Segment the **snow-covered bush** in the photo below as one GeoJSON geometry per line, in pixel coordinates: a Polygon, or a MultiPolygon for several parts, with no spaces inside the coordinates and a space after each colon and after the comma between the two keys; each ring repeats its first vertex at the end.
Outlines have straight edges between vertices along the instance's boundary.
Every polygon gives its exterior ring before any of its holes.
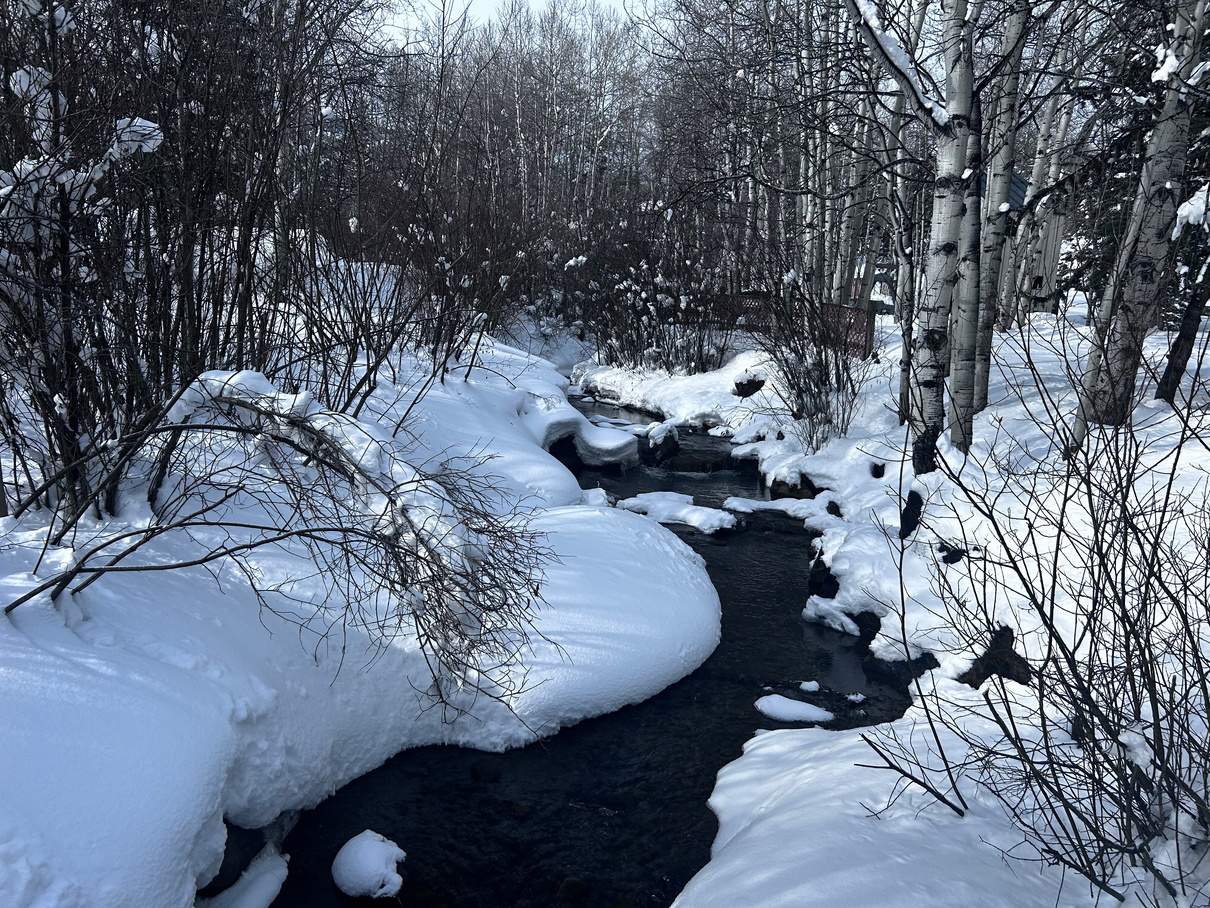
{"type": "Polygon", "coordinates": [[[737,326],[729,299],[723,290],[721,272],[685,241],[673,221],[649,217],[640,224],[619,229],[588,256],[579,256],[567,262],[564,278],[565,287],[560,297],[565,317],[582,325],[597,343],[599,361],[613,365],[693,374],[715,370],[725,361],[729,339],[737,326]]]}
{"type": "Polygon", "coordinates": [[[102,524],[90,533],[79,528],[73,562],[7,606],[8,612],[43,593],[77,592],[112,571],[164,570],[176,565],[145,553],[154,539],[168,533],[191,538],[193,554],[180,560],[193,565],[222,561],[240,568],[254,590],[279,594],[261,604],[297,624],[307,646],[338,645],[350,627],[364,631],[380,647],[400,638],[415,639],[433,674],[430,698],[458,712],[482,694],[499,700],[515,692],[523,681],[511,671],[528,642],[529,621],[539,603],[544,550],[523,514],[509,508],[475,462],[442,461],[418,467],[409,462],[409,448],[375,424],[324,408],[309,393],[283,394],[257,372],[209,372],[185,389],[139,454],[149,466],[151,516],[118,533],[102,524]],[[307,565],[307,574],[274,574],[272,552],[277,549],[306,556],[287,563],[307,565]]]}

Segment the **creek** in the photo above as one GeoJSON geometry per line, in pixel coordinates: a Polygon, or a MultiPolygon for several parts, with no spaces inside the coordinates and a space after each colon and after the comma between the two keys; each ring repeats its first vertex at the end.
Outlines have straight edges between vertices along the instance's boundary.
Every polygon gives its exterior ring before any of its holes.
{"type": "MultiPolygon", "coordinates": [[[[833,727],[868,725],[898,717],[908,705],[905,685],[870,679],[864,641],[802,620],[800,613],[807,594],[835,589],[835,579],[814,561],[813,536],[797,521],[769,511],[745,516],[738,530],[710,537],[679,526],[673,530],[704,557],[722,603],[722,640],[715,652],[696,672],[644,702],[576,725],[530,746],[503,753],[485,753],[446,745],[406,750],[303,815],[282,846],[291,857],[289,876],[274,906],[301,908],[396,903],[347,898],[333,885],[329,871],[336,851],[350,838],[368,827],[399,843],[407,854],[398,904],[428,908],[549,908],[564,905],[665,908],[708,859],[717,824],[707,804],[719,768],[739,756],[743,745],[757,730],[795,726],[765,718],[753,703],[770,691],[813,702],[837,714],[833,727]],[[806,695],[798,684],[818,680],[822,691],[806,695]],[[857,692],[866,698],[857,704],[846,696],[857,692]]],[[[755,471],[729,461],[727,441],[683,432],[681,454],[663,468],[577,469],[581,485],[625,498],[644,491],[675,491],[693,495],[697,504],[718,507],[727,496],[768,497],[755,471]]],[[[617,417],[618,411],[598,406],[594,412],[617,417]]]]}

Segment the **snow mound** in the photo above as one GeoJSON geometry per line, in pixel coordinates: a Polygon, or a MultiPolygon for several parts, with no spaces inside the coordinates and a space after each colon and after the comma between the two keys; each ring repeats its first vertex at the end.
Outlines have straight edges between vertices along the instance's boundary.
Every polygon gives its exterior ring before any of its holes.
{"type": "MultiPolygon", "coordinates": [[[[911,788],[874,820],[866,806],[885,806],[889,789],[885,771],[854,765],[874,762],[859,730],[839,733],[822,728],[778,729],[752,738],[745,744],[743,757],[721,769],[709,804],[720,821],[710,860],[672,904],[677,908],[835,908],[839,906],[928,906],[932,908],[1010,908],[1056,904],[1059,872],[1045,865],[1003,860],[1003,852],[1019,846],[1020,838],[1004,824],[1002,808],[974,799],[966,818],[958,818],[920,791],[911,788]]],[[[1092,908],[1096,901],[1074,884],[1062,890],[1064,908],[1092,908]]],[[[895,725],[901,736],[928,725],[919,713],[895,725]]]]}
{"type": "Polygon", "coordinates": [[[703,533],[710,534],[722,529],[730,529],[736,525],[736,518],[725,511],[693,505],[692,496],[673,492],[648,492],[619,502],[618,506],[626,510],[646,515],[660,523],[674,523],[690,525],[703,533]]]}
{"type": "Polygon", "coordinates": [[[273,845],[266,845],[264,849],[256,856],[234,884],[214,898],[196,901],[196,908],[269,908],[278,895],[288,873],[288,856],[281,855],[273,845]]]}
{"type": "Polygon", "coordinates": [[[332,867],[333,880],[341,891],[348,896],[382,898],[397,895],[403,880],[396,871],[396,865],[406,858],[406,853],[394,843],[380,834],[367,829],[344,844],[337,854],[332,867]]]}
{"type": "Polygon", "coordinates": [[[762,697],[756,701],[755,706],[764,715],[777,721],[788,722],[807,722],[818,723],[831,721],[835,718],[834,714],[820,707],[780,695],[774,694],[762,697]]]}
{"type": "Polygon", "coordinates": [[[571,378],[587,394],[662,415],[668,420],[681,425],[742,427],[758,419],[776,405],[777,397],[768,386],[747,399],[734,395],[735,381],[769,373],[767,358],[763,353],[749,351],[740,354],[719,370],[700,374],[670,377],[665,373],[640,372],[587,362],[576,365],[571,378]]]}
{"type": "Polygon", "coordinates": [[[595,424],[569,404],[561,387],[539,379],[526,379],[517,383],[525,395],[518,400],[517,412],[522,422],[542,448],[548,450],[552,444],[568,437],[573,437],[577,453],[586,465],[595,466],[616,463],[630,463],[638,460],[638,442],[632,433],[609,426],[595,424]]]}
{"type": "MultiPolygon", "coordinates": [[[[524,683],[503,702],[460,691],[467,713],[448,725],[424,696],[433,678],[414,637],[404,634],[380,647],[358,628],[339,636],[339,609],[309,601],[308,563],[289,549],[264,550],[255,565],[269,581],[302,576],[295,594],[270,589],[258,600],[244,575],[229,565],[114,574],[82,591],[27,601],[0,623],[0,905],[4,908],[187,908],[219,869],[224,847],[224,820],[255,830],[286,811],[306,809],[404,748],[445,742],[493,750],[519,746],[581,720],[648,698],[697,668],[719,642],[720,604],[700,558],[666,529],[640,516],[610,507],[603,492],[586,495],[569,470],[539,447],[541,396],[560,414],[561,378],[549,363],[486,341],[475,369],[413,401],[416,376],[427,376],[423,363],[397,362],[398,382],[386,371],[358,421],[325,422],[352,462],[395,485],[392,428],[406,412],[419,463],[471,462],[483,451],[484,504],[507,517],[520,504],[554,558],[541,573],[542,598],[518,672],[524,683]]],[[[339,419],[306,395],[281,393],[259,373],[208,373],[184,390],[172,417],[183,423],[219,401],[254,403],[257,412],[309,423],[339,419]]],[[[70,563],[72,549],[44,549],[46,521],[0,519],[0,601],[14,601],[38,581],[32,570],[70,563]]],[[[284,858],[266,858],[220,908],[261,908],[257,900],[285,870],[284,858]]],[[[153,561],[184,562],[198,553],[190,536],[167,534],[145,549],[153,561]]]]}

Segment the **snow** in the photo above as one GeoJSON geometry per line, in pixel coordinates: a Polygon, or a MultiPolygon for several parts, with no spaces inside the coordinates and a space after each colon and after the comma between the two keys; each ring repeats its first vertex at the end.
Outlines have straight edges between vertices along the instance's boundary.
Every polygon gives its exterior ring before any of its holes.
{"type": "Polygon", "coordinates": [[[941,102],[929,97],[922,86],[917,65],[894,35],[884,29],[876,5],[870,0],[854,0],[854,4],[865,26],[866,30],[894,71],[896,78],[907,91],[919,113],[931,120],[932,124],[938,128],[943,128],[949,123],[949,114],[941,102]]]}
{"type": "Polygon", "coordinates": [[[771,694],[757,699],[755,706],[764,715],[775,720],[785,722],[800,722],[821,723],[835,720],[834,714],[822,708],[806,702],[796,700],[777,694],[771,694]]]}
{"type": "Polygon", "coordinates": [[[1178,207],[1176,221],[1172,236],[1173,240],[1179,238],[1185,225],[1202,226],[1210,231],[1210,224],[1206,220],[1205,215],[1208,199],[1210,195],[1210,183],[1206,183],[1178,207]]]}
{"type": "Polygon", "coordinates": [[[586,362],[578,365],[572,374],[572,379],[585,393],[606,401],[617,401],[634,408],[662,414],[666,420],[684,426],[741,426],[749,424],[777,406],[775,391],[767,385],[750,398],[739,398],[733,392],[736,381],[768,373],[767,358],[761,352],[749,351],[740,354],[719,370],[702,374],[679,376],[639,372],[586,362]]]}
{"type": "MultiPolygon", "coordinates": [[[[673,903],[679,908],[913,905],[1005,907],[1050,904],[1076,908],[1098,904],[1087,884],[1040,860],[1012,861],[1014,854],[1034,858],[1002,804],[969,777],[958,781],[969,808],[961,818],[892,773],[873,768],[881,762],[861,735],[908,741],[932,763],[939,743],[959,762],[970,753],[969,741],[942,727],[935,742],[916,690],[915,703],[901,720],[870,730],[790,729],[759,733],[746,744],[743,756],[721,770],[710,804],[721,822],[710,860],[673,903]]],[[[883,622],[870,646],[874,656],[893,661],[933,652],[941,665],[919,679],[924,698],[939,696],[963,717],[964,733],[996,740],[981,693],[955,681],[981,652],[948,625],[938,584],[945,551],[986,547],[994,538],[988,526],[945,472],[914,477],[905,432],[895,416],[900,338],[888,320],[879,319],[879,365],[871,368],[846,434],[809,453],[777,410],[776,396],[763,389],[757,402],[735,400],[729,389],[742,369],[764,368],[775,385],[777,372],[756,353],[705,376],[671,376],[585,365],[575,374],[596,395],[683,421],[711,425],[737,443],[732,453],[756,460],[766,480],[810,481],[827,490],[812,500],[756,501],[731,497],[723,506],[736,514],[778,509],[818,532],[819,557],[840,582],[836,598],[808,597],[802,615],[857,636],[856,615],[870,611],[883,622]],[[901,535],[901,506],[911,491],[923,497],[926,523],[901,535]],[[826,512],[833,502],[845,518],[826,512]]],[[[1076,299],[1066,313],[1034,316],[1023,330],[997,335],[988,410],[977,417],[972,455],[965,459],[942,440],[939,451],[967,485],[990,489],[1001,514],[1021,512],[1005,470],[1029,470],[1054,449],[1059,432],[1038,413],[1070,419],[1076,404],[1069,364],[1087,355],[1090,333],[1076,299]],[[1026,378],[1035,369],[1042,389],[1026,378]]],[[[1180,432],[1178,416],[1146,394],[1135,415],[1135,434],[1162,476],[1180,432]]],[[[990,618],[1015,628],[1017,652],[1039,659],[1046,638],[1016,590],[1005,589],[990,618]]],[[[1200,503],[1210,453],[1185,448],[1174,489],[1200,503]]],[[[773,693],[757,702],[761,711],[785,721],[811,721],[812,705],[773,693]]],[[[1117,739],[1126,758],[1142,767],[1153,760],[1142,726],[1124,729],[1117,739]]],[[[1151,375],[1162,366],[1168,339],[1160,333],[1148,339],[1144,358],[1151,375]]],[[[1205,191],[1190,198],[1180,222],[1199,225],[1204,221],[1205,191]]],[[[1005,681],[1008,697],[1027,696],[1026,689],[1005,681]]],[[[843,694],[850,704],[864,703],[863,694],[843,694]]]]}
{"type": "Polygon", "coordinates": [[[1156,68],[1151,74],[1151,81],[1165,83],[1179,70],[1181,63],[1172,48],[1161,44],[1155,48],[1156,68]]]}
{"type": "Polygon", "coordinates": [[[234,884],[212,899],[198,899],[196,908],[269,908],[279,893],[288,873],[288,858],[280,854],[273,845],[267,846],[256,856],[234,884]]]}
{"type": "MultiPolygon", "coordinates": [[[[830,492],[822,492],[814,498],[804,499],[787,498],[768,501],[735,497],[730,497],[725,500],[723,506],[727,510],[739,513],[754,513],[762,511],[781,513],[790,517],[803,520],[805,526],[809,529],[823,530],[842,522],[827,511],[827,505],[836,499],[830,492]]],[[[737,453],[746,450],[746,446],[741,446],[736,449],[737,453]]],[[[800,474],[795,476],[796,481],[800,480],[800,474]]],[[[774,473],[774,478],[781,478],[774,473]]]]}
{"type": "MultiPolygon", "coordinates": [[[[1055,904],[1060,882],[1058,871],[1035,864],[1010,861],[1001,853],[1019,845],[1018,835],[1006,827],[1001,807],[976,800],[962,819],[910,788],[888,806],[893,781],[888,773],[862,766],[877,762],[857,731],[841,732],[808,728],[768,731],[745,744],[743,756],[721,770],[709,804],[721,823],[708,865],[693,878],[672,905],[676,908],[835,908],[839,906],[929,906],[933,908],[1012,908],[1055,904]]],[[[1066,908],[1090,908],[1096,902],[1076,885],[1067,885],[1060,903],[1066,908]]],[[[923,717],[918,715],[895,724],[901,732],[923,717]]]]}
{"type": "Polygon", "coordinates": [[[672,492],[648,492],[618,502],[618,507],[645,515],[661,523],[672,523],[690,525],[703,533],[710,534],[722,529],[732,529],[736,524],[736,518],[724,510],[695,506],[691,495],[672,492]]]}
{"type": "MultiPolygon", "coordinates": [[[[585,458],[631,458],[635,434],[585,419],[566,403],[567,379],[556,365],[500,343],[486,343],[478,369],[458,369],[415,407],[407,425],[432,456],[489,449],[500,512],[523,501],[556,558],[544,567],[543,597],[521,668],[528,683],[502,703],[467,693],[466,714],[449,723],[423,705],[428,676],[415,644],[404,636],[381,648],[355,627],[339,641],[300,628],[298,603],[269,592],[262,611],[242,574],[221,565],[152,575],[114,574],[77,595],[32,599],[0,621],[0,904],[20,908],[194,904],[195,888],[216,873],[223,849],[224,819],[256,829],[286,811],[308,807],[402,748],[440,742],[499,750],[649,696],[701,665],[719,639],[719,602],[700,559],[657,520],[719,529],[736,514],[778,509],[819,533],[819,556],[840,582],[838,596],[802,601],[803,615],[857,635],[856,615],[870,611],[884,620],[870,650],[890,661],[934,651],[942,664],[918,681],[927,703],[942,698],[969,713],[967,732],[980,735],[981,693],[955,682],[979,652],[945,625],[937,584],[942,544],[986,545],[988,530],[943,473],[915,478],[893,409],[898,337],[883,319],[879,362],[862,391],[849,434],[809,454],[778,407],[776,370],[758,353],[745,353],[712,374],[673,377],[585,363],[572,374],[591,393],[665,417],[640,430],[651,438],[680,424],[712,426],[758,463],[767,480],[810,481],[829,490],[810,500],[727,499],[722,512],[669,493],[638,495],[614,509],[603,490],[586,490],[542,448],[570,436],[585,458]],[[927,524],[900,538],[901,502],[914,490],[926,501],[927,524]],[[767,376],[767,386],[747,400],[732,393],[738,376],[767,376]]],[[[969,807],[962,818],[885,770],[861,735],[894,736],[932,756],[938,743],[961,758],[967,742],[943,727],[935,740],[918,696],[904,718],[874,730],[799,728],[760,732],[719,775],[710,804],[720,821],[710,860],[676,899],[677,908],[914,905],[946,906],[1095,905],[1095,897],[1050,865],[1006,859],[1022,842],[1001,804],[968,777],[958,780],[969,807]]],[[[1049,404],[1070,415],[1075,401],[1062,354],[1084,356],[1090,332],[1075,314],[1035,317],[1021,334],[999,336],[989,410],[978,418],[972,458],[962,462],[943,441],[942,456],[968,465],[964,479],[1012,496],[994,469],[974,476],[972,464],[1024,466],[1055,442],[1035,420],[1041,392],[1021,384],[1028,360],[1046,385],[1049,404]]],[[[207,373],[183,393],[171,416],[185,423],[222,396],[254,402],[269,412],[326,426],[360,467],[396,476],[388,445],[394,418],[411,404],[409,372],[422,364],[398,362],[358,422],[327,412],[305,395],[285,394],[257,373],[207,373]]],[[[36,514],[0,522],[8,545],[0,551],[0,581],[9,602],[78,556],[76,549],[49,549],[38,564],[47,528],[36,514]]],[[[220,908],[260,908],[273,898],[289,865],[269,846],[233,888],[206,904],[220,908]]],[[[1163,438],[1170,412],[1150,400],[1139,407],[1138,436],[1157,463],[1172,455],[1163,438]]],[[[828,722],[832,712],[774,693],[754,705],[778,722],[828,722]]],[[[1142,768],[1154,759],[1142,726],[1123,729],[1117,740],[1127,758],[1142,768]]],[[[1041,639],[1009,592],[1003,610],[1014,617],[1020,651],[1034,656],[1041,639]]],[[[1189,451],[1175,487],[1192,494],[1210,456],[1189,451]]],[[[383,842],[373,858],[357,846],[353,865],[380,869],[375,888],[389,884],[383,842]]],[[[170,561],[193,551],[190,540],[165,538],[151,555],[170,561]]],[[[1205,190],[1186,203],[1182,223],[1204,222],[1205,190]]],[[[272,577],[298,566],[283,551],[259,565],[272,577]]],[[[1148,340],[1149,363],[1161,361],[1165,338],[1148,340]]],[[[133,506],[124,520],[147,518],[133,506]]]]}
{"type": "MultiPolygon", "coordinates": [[[[465,714],[447,724],[424,696],[432,678],[414,640],[405,633],[382,645],[353,624],[323,635],[325,607],[307,603],[305,582],[292,595],[268,589],[263,610],[243,573],[224,563],[165,572],[112,574],[80,593],[31,599],[0,620],[0,848],[0,905],[15,908],[193,905],[195,890],[216,874],[224,848],[224,820],[257,829],[287,811],[308,808],[403,748],[443,742],[494,750],[522,745],[583,719],[645,699],[694,670],[717,645],[720,606],[701,559],[664,527],[583,493],[571,473],[541,449],[550,424],[567,412],[554,400],[568,385],[552,364],[501,344],[486,343],[468,381],[461,367],[415,406],[407,423],[417,454],[440,459],[490,448],[493,457],[477,468],[495,482],[489,501],[506,513],[521,501],[555,559],[545,565],[540,608],[517,672],[526,673],[523,688],[502,703],[464,691],[465,714]]],[[[256,373],[208,373],[182,395],[173,417],[188,420],[218,394],[258,403],[268,412],[327,423],[356,462],[387,477],[405,466],[388,455],[393,422],[412,402],[410,375],[423,375],[423,364],[403,361],[386,370],[360,421],[341,422],[303,395],[284,394],[256,373]]],[[[77,557],[72,549],[49,549],[36,568],[47,534],[42,516],[0,521],[8,545],[0,553],[0,587],[7,603],[77,557]]],[[[258,556],[257,567],[270,580],[304,573],[299,554],[277,549],[258,556]]],[[[177,561],[198,551],[189,537],[167,534],[143,552],[151,561],[177,561]]],[[[118,532],[148,518],[136,494],[113,526],[82,526],[81,551],[89,534],[118,532]]],[[[574,426],[599,450],[624,450],[634,438],[583,423],[574,426]]],[[[267,860],[261,876],[242,885],[260,892],[285,865],[267,860]]]]}
{"type": "Polygon", "coordinates": [[[332,866],[333,881],[342,892],[353,897],[385,898],[396,895],[401,887],[402,879],[397,872],[397,864],[406,858],[406,853],[394,843],[380,834],[367,829],[344,844],[337,854],[332,866]]]}
{"type": "Polygon", "coordinates": [[[116,137],[108,155],[113,159],[126,157],[136,152],[150,152],[159,147],[163,139],[163,133],[157,125],[141,118],[123,118],[116,121],[115,127],[116,137]]]}

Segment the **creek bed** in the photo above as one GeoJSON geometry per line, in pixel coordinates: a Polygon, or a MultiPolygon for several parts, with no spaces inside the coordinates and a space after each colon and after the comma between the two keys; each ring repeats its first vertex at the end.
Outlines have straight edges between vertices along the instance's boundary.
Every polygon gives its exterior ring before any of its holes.
{"type": "MultiPolygon", "coordinates": [[[[757,729],[796,726],[765,718],[753,703],[770,691],[809,700],[837,713],[833,727],[868,725],[900,716],[909,701],[905,690],[866,679],[861,641],[800,619],[804,598],[831,577],[813,566],[812,537],[798,521],[767,512],[746,516],[742,529],[717,538],[678,528],[678,534],[704,557],[722,603],[722,640],[716,651],[696,672],[643,703],[571,727],[546,740],[499,755],[440,745],[405,751],[304,814],[282,847],[291,857],[289,876],[275,906],[294,908],[384,903],[346,897],[331,883],[330,868],[335,852],[350,838],[368,827],[395,841],[408,853],[399,904],[426,908],[549,908],[557,905],[666,907],[707,860],[717,824],[707,805],[718,769],[739,756],[743,745],[757,729]],[[804,680],[819,680],[822,693],[804,696],[797,685],[804,680]],[[867,699],[855,705],[844,695],[860,692],[867,699]]],[[[581,470],[582,487],[602,487],[619,498],[647,491],[676,491],[694,495],[699,505],[718,506],[727,496],[765,497],[756,474],[741,470],[688,473],[646,467],[628,470],[581,470]]]]}

